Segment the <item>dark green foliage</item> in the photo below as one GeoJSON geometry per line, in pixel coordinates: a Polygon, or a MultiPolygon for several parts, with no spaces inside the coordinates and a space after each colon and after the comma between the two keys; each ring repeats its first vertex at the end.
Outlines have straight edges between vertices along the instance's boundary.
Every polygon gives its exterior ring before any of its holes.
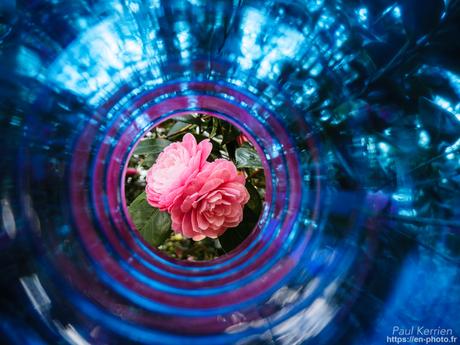
{"type": "Polygon", "coordinates": [[[161,212],[157,209],[149,205],[147,201],[145,192],[142,192],[131,204],[129,207],[129,211],[134,224],[147,242],[154,246],[157,246],[163,243],[170,235],[171,221],[169,215],[165,212],[161,212]]]}
{"type": "Polygon", "coordinates": [[[250,195],[250,200],[246,205],[244,209],[243,216],[243,221],[237,227],[229,229],[221,236],[219,237],[219,241],[222,248],[226,253],[234,249],[245,240],[257,224],[262,208],[262,201],[259,193],[252,184],[246,182],[246,187],[250,195]]]}

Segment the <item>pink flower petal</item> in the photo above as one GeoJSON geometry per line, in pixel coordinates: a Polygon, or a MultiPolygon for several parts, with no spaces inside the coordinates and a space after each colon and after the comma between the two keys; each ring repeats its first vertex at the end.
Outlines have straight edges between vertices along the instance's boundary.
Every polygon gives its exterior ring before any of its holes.
{"type": "Polygon", "coordinates": [[[201,195],[208,193],[211,191],[215,190],[218,187],[225,181],[219,178],[215,178],[205,182],[205,183],[200,190],[199,193],[201,195]]]}
{"type": "Polygon", "coordinates": [[[193,230],[192,224],[191,221],[191,213],[185,213],[183,218],[182,221],[182,225],[181,223],[183,234],[187,237],[193,237],[195,234],[193,230]]]}
{"type": "Polygon", "coordinates": [[[200,230],[205,230],[209,227],[209,223],[203,216],[201,212],[197,211],[196,214],[197,223],[200,230]]]}
{"type": "Polygon", "coordinates": [[[206,239],[206,236],[201,234],[197,235],[195,235],[191,238],[195,241],[199,241],[204,239],[205,237],[206,239]]]}

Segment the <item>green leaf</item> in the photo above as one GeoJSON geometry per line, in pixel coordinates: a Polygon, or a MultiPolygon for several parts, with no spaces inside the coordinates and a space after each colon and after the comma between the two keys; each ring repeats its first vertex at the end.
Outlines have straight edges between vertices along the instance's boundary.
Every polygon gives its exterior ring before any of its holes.
{"type": "Polygon", "coordinates": [[[219,122],[218,118],[212,117],[211,125],[211,129],[210,133],[209,138],[212,138],[216,136],[218,128],[219,122]]]}
{"type": "Polygon", "coordinates": [[[164,148],[171,144],[171,141],[164,139],[152,138],[148,138],[141,141],[136,148],[134,152],[134,154],[141,155],[156,155],[156,156],[164,150],[164,148]]]}
{"type": "Polygon", "coordinates": [[[261,160],[257,152],[254,148],[248,147],[240,147],[236,149],[235,154],[236,161],[238,169],[239,168],[263,168],[261,160]]]}
{"type": "Polygon", "coordinates": [[[147,242],[154,246],[157,246],[163,243],[168,237],[170,233],[171,222],[170,217],[166,212],[161,212],[147,203],[145,191],[143,192],[132,202],[128,209],[134,224],[147,242]]]}
{"type": "Polygon", "coordinates": [[[155,163],[157,158],[159,154],[148,154],[150,155],[146,155],[145,158],[142,163],[142,166],[148,169],[155,163]]]}
{"type": "Polygon", "coordinates": [[[175,135],[192,126],[191,124],[185,123],[186,122],[177,121],[169,130],[167,136],[170,137],[175,135]]]}
{"type": "Polygon", "coordinates": [[[130,213],[132,219],[136,227],[143,224],[148,217],[152,214],[154,209],[149,205],[146,199],[146,195],[145,191],[144,191],[134,199],[134,200],[130,205],[128,209],[130,213]]]}
{"type": "Polygon", "coordinates": [[[257,217],[260,215],[262,207],[262,200],[259,193],[255,187],[250,183],[246,182],[245,186],[248,191],[250,198],[248,202],[245,206],[246,207],[250,209],[257,217]]]}
{"type": "Polygon", "coordinates": [[[222,144],[226,144],[231,142],[235,140],[240,133],[236,128],[228,123],[223,122],[222,124],[221,122],[223,135],[222,144]]]}
{"type": "Polygon", "coordinates": [[[144,238],[149,243],[154,246],[158,246],[164,243],[164,241],[168,238],[171,231],[171,222],[169,214],[166,212],[161,212],[157,209],[154,209],[152,216],[146,221],[143,227],[140,231],[144,238]]]}

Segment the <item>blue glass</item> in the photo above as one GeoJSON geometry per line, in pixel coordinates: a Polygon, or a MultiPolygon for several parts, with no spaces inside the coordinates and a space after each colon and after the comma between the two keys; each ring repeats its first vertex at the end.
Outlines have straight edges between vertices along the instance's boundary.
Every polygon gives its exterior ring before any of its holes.
{"type": "Polygon", "coordinates": [[[457,1],[427,0],[413,1],[233,0],[118,0],[52,0],[0,3],[0,59],[1,183],[0,281],[1,291],[0,332],[9,344],[75,343],[222,344],[384,344],[415,326],[460,337],[458,318],[460,302],[459,268],[460,252],[460,45],[458,41],[460,10],[457,1]],[[254,141],[262,157],[267,179],[267,195],[260,221],[248,239],[234,251],[210,262],[182,262],[163,255],[148,245],[131,225],[124,199],[124,171],[133,148],[146,131],[166,118],[193,111],[208,113],[232,122],[254,141]]]}

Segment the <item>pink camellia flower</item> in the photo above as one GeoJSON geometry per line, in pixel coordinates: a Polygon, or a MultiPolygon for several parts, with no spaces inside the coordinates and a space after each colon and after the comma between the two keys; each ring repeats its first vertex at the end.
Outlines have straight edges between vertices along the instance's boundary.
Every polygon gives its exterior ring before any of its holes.
{"type": "Polygon", "coordinates": [[[223,159],[218,159],[211,163],[207,163],[199,173],[191,180],[187,187],[183,189],[182,193],[174,202],[170,208],[170,212],[172,221],[172,228],[176,233],[180,233],[187,238],[191,238],[196,241],[204,239],[205,237],[216,238],[222,234],[229,228],[237,226],[242,220],[243,216],[243,208],[249,199],[249,195],[245,185],[245,177],[237,171],[236,166],[230,161],[223,159]]]}
{"type": "Polygon", "coordinates": [[[208,139],[204,140],[197,144],[196,140],[192,134],[188,133],[183,138],[182,142],[176,142],[169,145],[161,152],[157,159],[155,164],[148,170],[146,178],[146,190],[147,200],[151,206],[158,208],[162,211],[169,210],[173,202],[181,195],[183,190],[197,175],[205,165],[210,163],[206,161],[212,149],[212,145],[208,139]]]}

